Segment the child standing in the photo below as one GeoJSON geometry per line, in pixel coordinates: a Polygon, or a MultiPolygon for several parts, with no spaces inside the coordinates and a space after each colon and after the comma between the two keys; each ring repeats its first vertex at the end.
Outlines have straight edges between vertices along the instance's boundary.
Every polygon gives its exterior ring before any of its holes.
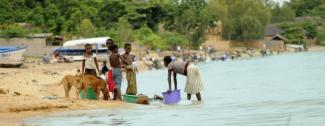
{"type": "Polygon", "coordinates": [[[136,75],[135,67],[133,66],[132,65],[132,64],[134,61],[135,56],[134,56],[130,54],[131,50],[131,44],[127,43],[124,45],[125,53],[121,56],[128,62],[122,61],[122,63],[124,66],[126,73],[126,77],[128,85],[127,87],[126,94],[135,95],[137,94],[137,90],[136,75]]]}
{"type": "Polygon", "coordinates": [[[109,92],[113,92],[114,95],[115,86],[112,73],[112,69],[110,63],[110,55],[112,54],[111,47],[114,43],[112,39],[110,38],[106,40],[107,52],[107,64],[108,72],[105,73],[105,75],[107,78],[107,86],[109,90],[109,92]]]}
{"type": "Polygon", "coordinates": [[[114,45],[111,45],[110,49],[112,53],[110,54],[109,59],[112,70],[113,78],[115,85],[114,96],[114,100],[122,100],[121,91],[122,75],[122,73],[120,59],[126,62],[128,62],[122,58],[118,52],[118,46],[116,44],[112,44],[114,45]]]}
{"type": "Polygon", "coordinates": [[[168,77],[169,91],[171,91],[171,74],[173,74],[175,90],[177,89],[177,74],[180,74],[186,76],[187,80],[186,81],[185,91],[187,94],[187,99],[190,100],[192,94],[196,94],[198,101],[201,101],[201,96],[200,92],[203,90],[203,86],[202,81],[200,75],[199,69],[193,64],[188,62],[172,62],[172,58],[169,56],[165,56],[163,60],[164,60],[164,65],[167,67],[168,71],[168,77]]]}
{"type": "Polygon", "coordinates": [[[96,58],[96,53],[95,55],[92,51],[92,46],[90,44],[86,44],[85,47],[85,51],[82,62],[82,75],[91,75],[97,77],[97,72],[99,72],[97,59],[96,58]]]}

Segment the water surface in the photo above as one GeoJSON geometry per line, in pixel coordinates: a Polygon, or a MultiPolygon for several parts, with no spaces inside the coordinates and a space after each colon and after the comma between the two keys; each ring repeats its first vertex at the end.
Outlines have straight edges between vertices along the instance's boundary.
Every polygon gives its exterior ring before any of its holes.
{"type": "MultiPolygon", "coordinates": [[[[208,126],[212,125],[225,126],[320,126],[325,125],[325,52],[308,52],[273,56],[262,58],[257,58],[224,62],[215,62],[199,65],[204,83],[205,89],[203,93],[204,102],[200,103],[193,101],[187,101],[185,93],[182,94],[183,101],[176,105],[166,105],[156,102],[149,106],[135,105],[135,107],[124,109],[104,109],[58,113],[46,116],[33,118],[25,120],[24,123],[28,125],[53,126],[55,125],[66,126],[80,125],[85,126],[117,125],[124,126],[141,126],[145,125],[156,126],[176,125],[179,126],[196,126],[201,125],[208,126]]],[[[139,74],[138,79],[139,92],[152,96],[166,90],[168,86],[167,83],[166,71],[151,71],[139,74]]],[[[185,78],[178,75],[179,81],[179,87],[184,90],[185,84],[185,78]]],[[[123,88],[125,90],[125,81],[123,88]]]]}

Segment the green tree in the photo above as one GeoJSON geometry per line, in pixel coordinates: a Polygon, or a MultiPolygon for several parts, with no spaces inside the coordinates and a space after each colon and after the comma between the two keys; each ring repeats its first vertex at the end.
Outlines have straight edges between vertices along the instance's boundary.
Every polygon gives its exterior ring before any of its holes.
{"type": "Polygon", "coordinates": [[[31,11],[28,15],[30,16],[28,16],[29,18],[28,19],[30,23],[36,26],[40,26],[44,24],[45,22],[45,20],[43,14],[43,8],[40,6],[38,6],[34,8],[33,11],[31,11]]]}
{"type": "Polygon", "coordinates": [[[283,23],[285,24],[280,24],[279,27],[285,32],[281,34],[289,40],[289,43],[298,44],[303,44],[305,41],[305,32],[302,26],[300,25],[302,24],[297,24],[293,23],[289,24],[287,23],[283,23]]]}
{"type": "Polygon", "coordinates": [[[7,38],[22,37],[26,37],[27,31],[21,27],[15,24],[4,24],[0,26],[0,30],[1,30],[0,34],[4,37],[7,38]]]}
{"type": "MultiPolygon", "coordinates": [[[[220,0],[219,4],[223,5],[227,9],[222,9],[222,11],[219,11],[221,16],[222,15],[226,15],[226,17],[222,18],[221,18],[223,25],[223,38],[230,40],[238,40],[242,41],[249,40],[253,40],[262,39],[264,33],[264,29],[265,27],[269,22],[271,17],[271,13],[264,0],[247,0],[243,1],[239,0],[220,0]]],[[[216,6],[218,4],[212,4],[216,6]]]]}
{"type": "Polygon", "coordinates": [[[0,21],[1,25],[3,23],[12,23],[13,21],[13,9],[15,8],[13,8],[11,3],[10,0],[2,0],[0,4],[0,21]]]}
{"type": "Polygon", "coordinates": [[[209,22],[207,16],[208,11],[205,9],[206,5],[205,1],[203,0],[183,0],[176,11],[175,15],[175,26],[176,31],[184,35],[186,35],[191,42],[190,45],[192,47],[198,47],[203,41],[204,43],[204,36],[205,30],[209,22]]]}
{"type": "Polygon", "coordinates": [[[80,10],[78,8],[76,11],[75,10],[73,14],[72,12],[70,19],[68,19],[65,23],[65,27],[67,27],[67,31],[70,32],[75,32],[77,31],[77,27],[79,27],[81,23],[81,22],[84,18],[80,10]]]}
{"type": "Polygon", "coordinates": [[[284,22],[293,21],[295,17],[295,11],[292,9],[291,8],[288,4],[283,4],[285,5],[281,6],[277,3],[274,7],[271,8],[272,13],[272,17],[271,22],[274,23],[284,22]]]}
{"type": "Polygon", "coordinates": [[[30,10],[26,7],[25,2],[25,0],[14,0],[12,3],[13,12],[11,13],[13,13],[13,17],[15,22],[25,22],[27,20],[28,16],[27,14],[28,14],[30,10]]]}
{"type": "Polygon", "coordinates": [[[242,40],[256,40],[260,39],[264,37],[264,27],[262,23],[257,19],[249,15],[244,15],[240,20],[241,26],[239,32],[238,30],[238,34],[241,34],[242,37],[244,37],[240,39],[242,40]]]}
{"type": "Polygon", "coordinates": [[[118,29],[118,41],[122,42],[120,43],[125,43],[131,41],[131,36],[133,32],[132,25],[129,24],[128,20],[122,17],[119,19],[118,26],[119,26],[118,29]]]}
{"type": "Polygon", "coordinates": [[[103,3],[103,7],[99,9],[99,13],[101,13],[98,15],[103,23],[103,26],[107,28],[109,28],[114,27],[114,26],[118,21],[120,17],[126,14],[126,3],[120,0],[108,0],[110,1],[106,1],[103,3]]]}
{"type": "Polygon", "coordinates": [[[317,35],[317,25],[310,20],[305,21],[303,24],[302,24],[305,31],[306,29],[307,33],[306,35],[307,37],[312,39],[316,37],[317,35]]]}
{"type": "Polygon", "coordinates": [[[134,31],[134,34],[132,34],[132,39],[137,42],[139,42],[140,45],[143,45],[147,47],[147,48],[154,49],[160,48],[161,49],[166,49],[167,47],[166,42],[159,36],[152,31],[149,27],[145,25],[146,26],[141,27],[141,28],[134,31]]]}
{"type": "Polygon", "coordinates": [[[168,44],[168,48],[171,49],[176,49],[177,46],[187,47],[189,42],[188,38],[186,37],[188,36],[183,35],[173,32],[164,32],[160,34],[161,38],[163,38],[166,43],[167,46],[168,44]]]}
{"type": "Polygon", "coordinates": [[[325,18],[325,1],[324,3],[317,7],[312,10],[311,9],[311,14],[317,16],[321,16],[319,17],[325,18]]]}
{"type": "Polygon", "coordinates": [[[325,46],[325,25],[324,25],[320,27],[318,32],[317,36],[319,40],[320,44],[321,45],[325,46]]]}
{"type": "Polygon", "coordinates": [[[297,16],[302,16],[309,15],[312,10],[317,8],[322,5],[325,4],[325,1],[323,0],[291,0],[290,5],[295,11],[297,16]]]}
{"type": "Polygon", "coordinates": [[[83,19],[81,22],[80,26],[77,28],[77,32],[79,36],[84,37],[93,37],[94,35],[95,30],[96,32],[96,28],[92,23],[90,19],[83,19]]]}

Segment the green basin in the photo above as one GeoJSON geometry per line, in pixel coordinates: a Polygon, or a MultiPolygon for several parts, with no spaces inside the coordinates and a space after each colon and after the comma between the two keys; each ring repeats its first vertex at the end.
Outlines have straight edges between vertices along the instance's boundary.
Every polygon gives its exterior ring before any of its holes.
{"type": "Polygon", "coordinates": [[[123,97],[123,101],[125,101],[131,103],[136,103],[138,97],[136,95],[132,95],[124,94],[123,97]]]}
{"type": "Polygon", "coordinates": [[[94,90],[92,86],[90,86],[87,91],[87,95],[85,96],[84,97],[83,93],[85,89],[81,90],[80,93],[80,98],[82,99],[86,99],[97,100],[96,93],[95,94],[94,90]]]}

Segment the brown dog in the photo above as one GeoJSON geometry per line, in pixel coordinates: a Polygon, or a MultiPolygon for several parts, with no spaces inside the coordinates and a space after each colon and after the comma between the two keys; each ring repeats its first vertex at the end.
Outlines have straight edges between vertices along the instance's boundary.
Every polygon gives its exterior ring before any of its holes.
{"type": "Polygon", "coordinates": [[[93,87],[96,94],[97,99],[99,100],[100,91],[102,91],[104,98],[104,100],[108,100],[109,98],[109,93],[106,86],[106,82],[103,80],[99,78],[95,77],[91,75],[86,75],[82,77],[82,85],[81,89],[83,89],[84,90],[83,95],[86,96],[86,93],[90,85],[91,86],[93,87]]]}
{"type": "Polygon", "coordinates": [[[79,93],[81,89],[81,77],[77,76],[69,75],[65,75],[58,85],[61,85],[62,84],[64,88],[65,92],[65,97],[68,98],[69,96],[69,92],[72,86],[74,86],[76,89],[76,93],[78,97],[79,95],[79,93]]]}

